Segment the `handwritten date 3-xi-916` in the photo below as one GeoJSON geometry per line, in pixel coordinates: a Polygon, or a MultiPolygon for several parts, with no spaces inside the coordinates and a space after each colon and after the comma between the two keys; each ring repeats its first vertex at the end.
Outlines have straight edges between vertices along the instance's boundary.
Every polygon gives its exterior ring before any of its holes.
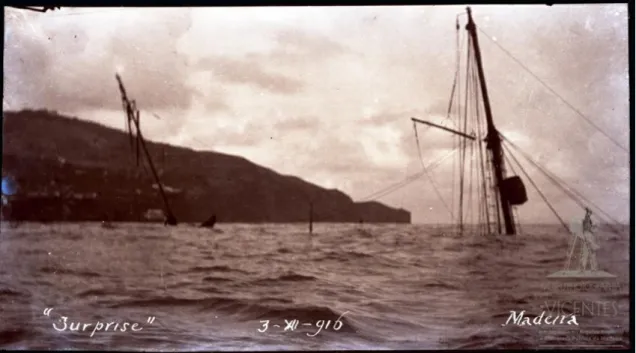
{"type": "Polygon", "coordinates": [[[333,323],[331,320],[318,320],[314,323],[310,322],[301,323],[298,319],[290,319],[292,320],[284,319],[285,323],[284,326],[277,324],[270,323],[270,320],[263,320],[259,322],[263,325],[257,330],[262,333],[263,333],[272,327],[277,328],[283,328],[283,332],[290,331],[295,331],[299,327],[316,327],[317,331],[313,334],[307,333],[306,334],[311,337],[318,335],[323,329],[327,330],[331,328],[335,331],[339,331],[344,325],[341,319],[344,315],[350,311],[343,312],[333,323]]]}

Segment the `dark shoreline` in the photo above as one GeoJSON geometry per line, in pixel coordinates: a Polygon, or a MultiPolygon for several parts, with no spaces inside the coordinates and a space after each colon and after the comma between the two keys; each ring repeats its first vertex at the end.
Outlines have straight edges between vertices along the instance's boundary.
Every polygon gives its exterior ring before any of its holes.
{"type": "MultiPolygon", "coordinates": [[[[19,112],[3,112],[4,127],[3,178],[9,177],[15,181],[15,194],[7,196],[8,206],[2,210],[4,220],[51,222],[56,220],[85,221],[137,222],[146,220],[149,210],[163,210],[163,202],[147,166],[141,157],[138,165],[128,135],[124,132],[95,123],[65,116],[45,110],[24,110],[19,112]]],[[[239,157],[208,151],[197,151],[181,147],[147,141],[148,149],[155,163],[172,210],[178,222],[199,223],[216,213],[219,223],[282,223],[309,222],[309,202],[313,203],[313,221],[317,223],[330,222],[363,223],[411,223],[411,213],[405,210],[393,208],[377,202],[357,202],[339,190],[323,188],[293,176],[283,175],[239,157]]]]}

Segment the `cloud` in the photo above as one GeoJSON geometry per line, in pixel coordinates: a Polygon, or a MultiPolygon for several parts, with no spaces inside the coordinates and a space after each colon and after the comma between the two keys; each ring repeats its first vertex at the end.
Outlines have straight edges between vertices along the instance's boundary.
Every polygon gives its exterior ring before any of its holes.
{"type": "Polygon", "coordinates": [[[270,92],[282,94],[292,94],[299,93],[302,89],[304,85],[300,81],[266,69],[258,62],[254,60],[234,59],[220,56],[215,57],[208,57],[199,61],[196,65],[197,70],[211,70],[214,74],[214,79],[219,79],[225,82],[233,83],[250,84],[254,85],[260,89],[266,90],[270,92]]]}
{"type": "Polygon", "coordinates": [[[301,53],[307,55],[321,55],[315,59],[333,56],[347,52],[346,48],[342,45],[322,35],[313,34],[292,28],[281,30],[276,34],[276,40],[279,45],[279,50],[288,53],[301,53]]]}
{"type": "Polygon", "coordinates": [[[275,123],[274,126],[275,129],[279,129],[286,133],[288,132],[299,133],[299,132],[304,133],[310,134],[320,128],[320,117],[314,116],[307,116],[305,117],[294,117],[275,123]]]}
{"type": "MultiPolygon", "coordinates": [[[[456,68],[457,42],[463,43],[461,59],[465,60],[466,31],[455,31],[455,17],[465,7],[387,6],[383,7],[279,8],[199,8],[195,11],[174,9],[127,9],[74,16],[25,15],[23,22],[6,14],[5,106],[27,105],[64,110],[83,108],[79,116],[96,120],[110,118],[106,111],[115,109],[118,123],[121,119],[121,108],[113,74],[116,67],[122,69],[126,86],[144,111],[159,113],[163,120],[144,118],[144,128],[152,138],[240,155],[284,174],[293,174],[324,186],[340,188],[357,199],[403,179],[456,148],[456,137],[447,132],[417,124],[421,156],[418,151],[411,116],[456,129],[463,122],[466,76],[465,65],[459,72],[458,86],[464,93],[455,99],[452,121],[445,120],[456,68]]],[[[627,7],[623,5],[552,6],[475,6],[472,11],[478,25],[481,50],[494,119],[499,130],[540,163],[570,183],[578,184],[588,197],[622,214],[619,208],[627,204],[629,155],[616,147],[556,97],[492,41],[496,42],[610,135],[627,145],[629,111],[627,7]]],[[[415,220],[438,220],[448,216],[427,179],[423,178],[380,200],[413,210],[415,220]]],[[[441,191],[451,197],[453,164],[449,158],[430,174],[441,191]]],[[[531,204],[522,209],[533,217],[553,219],[537,194],[532,194],[531,204]]],[[[532,166],[523,164],[532,177],[548,188],[552,187],[532,166]]],[[[473,93],[468,98],[469,108],[481,101],[473,93]]],[[[559,189],[550,189],[547,197],[559,199],[559,189]]]]}
{"type": "Polygon", "coordinates": [[[121,103],[114,75],[116,70],[120,70],[127,89],[140,105],[148,109],[175,108],[188,108],[196,91],[187,85],[188,73],[187,61],[177,50],[178,39],[189,29],[189,10],[169,12],[154,10],[153,16],[138,16],[124,11],[116,21],[109,14],[84,17],[79,21],[58,21],[62,18],[83,17],[75,16],[53,15],[26,22],[14,21],[7,24],[8,32],[5,43],[5,100],[16,106],[42,107],[69,112],[87,109],[121,109],[121,103]],[[88,26],[81,21],[92,21],[94,25],[88,26]]]}

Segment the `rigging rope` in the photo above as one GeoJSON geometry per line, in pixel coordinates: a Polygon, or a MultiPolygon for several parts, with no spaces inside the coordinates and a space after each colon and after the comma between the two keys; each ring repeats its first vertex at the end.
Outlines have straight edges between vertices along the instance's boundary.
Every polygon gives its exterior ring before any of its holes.
{"type": "MultiPolygon", "coordinates": [[[[463,213],[464,205],[464,180],[465,168],[466,146],[466,139],[460,139],[460,151],[459,174],[460,182],[459,197],[459,223],[460,233],[463,229],[463,223],[464,217],[463,213]]],[[[471,38],[469,35],[467,38],[466,72],[465,93],[464,101],[463,128],[461,131],[465,134],[467,133],[468,107],[469,93],[469,84],[471,63],[472,55],[471,38]]]]}
{"type": "Polygon", "coordinates": [[[471,207],[469,209],[467,218],[469,219],[471,224],[473,224],[474,218],[474,214],[472,204],[473,206],[473,194],[474,186],[473,182],[475,169],[473,168],[475,156],[475,151],[474,144],[470,144],[470,149],[469,156],[470,154],[469,163],[469,179],[468,186],[469,194],[468,203],[471,207]]]}
{"type": "MultiPolygon", "coordinates": [[[[462,100],[461,84],[462,80],[462,76],[460,68],[461,67],[462,57],[461,53],[463,50],[464,41],[462,38],[465,32],[459,31],[458,41],[459,43],[458,51],[456,53],[456,69],[457,87],[460,87],[456,91],[456,111],[455,113],[459,120],[461,117],[462,108],[460,103],[462,100]]],[[[451,208],[455,211],[455,207],[457,187],[456,176],[460,167],[461,158],[456,158],[453,163],[452,182],[452,187],[451,191],[452,193],[451,208]]],[[[463,138],[455,134],[453,146],[458,149],[461,148],[463,138]]],[[[466,15],[465,13],[457,15],[456,20],[456,34],[458,30],[459,17],[466,15]]],[[[456,130],[461,130],[457,124],[455,124],[456,130]]],[[[458,212],[461,213],[461,206],[458,207],[458,212]]],[[[468,35],[466,42],[471,38],[468,35]]]]}
{"type": "Polygon", "coordinates": [[[543,193],[541,191],[528,174],[516,158],[511,152],[508,148],[507,145],[503,145],[504,148],[515,162],[526,177],[534,187],[535,189],[546,203],[548,206],[559,220],[564,227],[569,234],[570,230],[568,226],[565,222],[559,215],[543,193]]]}
{"type": "Polygon", "coordinates": [[[505,53],[511,58],[525,70],[547,89],[557,97],[565,104],[576,113],[585,120],[598,131],[620,148],[625,152],[629,152],[627,149],[601,129],[601,128],[594,123],[579,110],[570,103],[542,80],[528,68],[518,59],[515,57],[499,43],[492,39],[492,37],[478,27],[478,30],[482,32],[487,38],[501,49],[505,53]]]}
{"type": "MultiPolygon", "coordinates": [[[[389,194],[405,186],[419,178],[424,175],[424,170],[408,177],[401,181],[388,187],[381,190],[373,193],[368,196],[361,199],[367,201],[372,201],[389,194]]],[[[427,167],[430,171],[440,165],[447,158],[456,152],[456,150],[453,150],[441,158],[431,163],[427,167]]]]}
{"type": "Polygon", "coordinates": [[[474,82],[474,89],[476,93],[475,109],[476,115],[475,117],[478,133],[475,135],[480,136],[478,143],[479,162],[482,180],[481,186],[483,195],[483,209],[486,225],[484,228],[483,233],[490,233],[490,213],[488,201],[488,187],[486,175],[486,158],[484,157],[487,151],[484,152],[482,135],[483,129],[481,125],[480,109],[480,92],[478,86],[479,82],[478,75],[475,68],[473,68],[474,82]]]}
{"type": "MultiPolygon", "coordinates": [[[[457,84],[459,80],[462,42],[460,40],[461,33],[458,19],[456,19],[456,66],[453,84],[451,89],[451,93],[447,112],[446,119],[449,120],[456,126],[455,122],[450,117],[456,92],[458,97],[460,93],[457,89],[457,84]]],[[[414,129],[419,158],[423,168],[424,173],[431,183],[438,197],[451,216],[451,221],[454,221],[453,204],[450,208],[440,193],[437,186],[432,178],[428,173],[425,166],[421,152],[421,148],[418,134],[417,125],[414,121],[414,129]]],[[[453,191],[454,189],[454,182],[453,184],[453,191]]],[[[426,127],[430,129],[430,126],[426,127]]]]}
{"type": "MultiPolygon", "coordinates": [[[[504,141],[509,144],[540,171],[551,181],[576,203],[582,208],[585,208],[590,205],[614,223],[621,224],[619,222],[598,206],[592,202],[571,186],[568,186],[566,182],[561,179],[553,173],[540,165],[530,157],[522,150],[506,137],[500,134],[504,141]]],[[[620,231],[616,230],[612,225],[608,225],[615,234],[620,234],[620,231]]]]}
{"type": "Polygon", "coordinates": [[[451,223],[454,219],[454,215],[451,209],[450,210],[447,204],[441,195],[434,181],[428,172],[423,160],[421,153],[421,150],[418,136],[417,131],[417,127],[415,122],[413,122],[415,133],[417,147],[420,160],[423,170],[424,173],[431,183],[438,197],[451,216],[451,223]]]}
{"type": "MultiPolygon", "coordinates": [[[[473,166],[474,162],[474,152],[475,154],[474,144],[470,144],[469,150],[470,150],[469,154],[468,169],[469,167],[468,176],[468,203],[469,207],[467,217],[471,224],[473,224],[474,217],[473,206],[473,188],[474,170],[473,166]]],[[[477,97],[477,91],[475,88],[474,84],[476,77],[474,68],[475,66],[473,61],[473,65],[468,65],[467,79],[467,97],[473,97],[476,103],[477,97]]],[[[471,113],[470,127],[474,135],[475,115],[471,113]]],[[[465,116],[465,133],[468,133],[468,125],[469,117],[465,116]]],[[[470,109],[472,112],[473,104],[470,104],[470,109]]],[[[473,60],[475,59],[473,55],[473,60]]]]}
{"type": "Polygon", "coordinates": [[[456,67],[455,72],[454,79],[451,91],[451,96],[447,112],[447,118],[450,118],[450,116],[453,104],[453,99],[455,95],[456,86],[459,79],[460,66],[461,58],[461,48],[460,39],[459,22],[456,18],[456,67]]]}

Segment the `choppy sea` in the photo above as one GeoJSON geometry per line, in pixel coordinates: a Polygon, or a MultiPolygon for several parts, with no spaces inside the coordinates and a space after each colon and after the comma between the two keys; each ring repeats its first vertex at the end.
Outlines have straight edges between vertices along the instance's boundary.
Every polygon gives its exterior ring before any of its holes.
{"type": "Polygon", "coordinates": [[[97,223],[2,224],[0,237],[0,349],[217,350],[477,349],[496,348],[629,348],[629,231],[625,226],[621,233],[597,232],[600,248],[596,253],[599,269],[617,277],[611,279],[581,280],[550,279],[546,276],[562,269],[569,253],[571,236],[558,226],[527,226],[518,237],[459,234],[451,228],[419,225],[315,224],[311,237],[305,224],[276,225],[218,224],[216,229],[201,229],[189,224],[170,227],[152,224],[117,223],[108,229],[97,223]],[[510,319],[512,311],[518,316],[523,311],[528,318],[574,314],[578,325],[559,324],[517,325],[510,319]]]}

